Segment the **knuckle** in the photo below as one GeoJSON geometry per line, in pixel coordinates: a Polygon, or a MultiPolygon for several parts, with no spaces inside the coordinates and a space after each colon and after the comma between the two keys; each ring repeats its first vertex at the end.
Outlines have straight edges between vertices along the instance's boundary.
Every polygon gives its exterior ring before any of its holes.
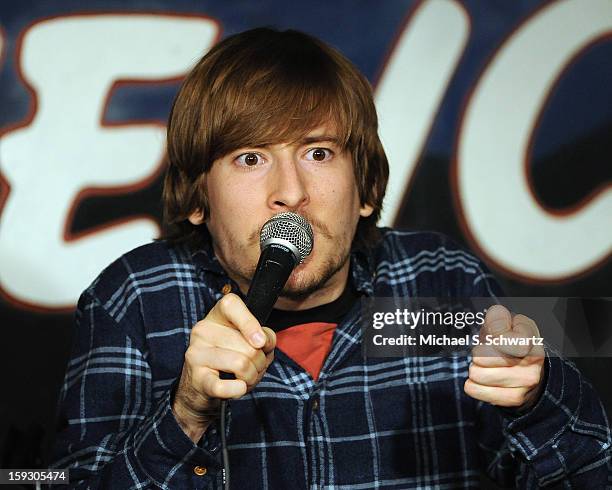
{"type": "Polygon", "coordinates": [[[256,387],[256,386],[262,379],[264,375],[264,372],[260,373],[258,373],[253,383],[249,385],[249,389],[256,387]]]}
{"type": "Polygon", "coordinates": [[[203,335],[204,331],[206,327],[207,323],[206,319],[203,319],[199,321],[192,327],[190,336],[192,337],[190,338],[196,338],[203,335]]]}
{"type": "Polygon", "coordinates": [[[510,395],[508,400],[510,405],[511,406],[515,407],[519,406],[523,403],[524,399],[524,392],[521,390],[516,390],[510,395]]]}
{"type": "Polygon", "coordinates": [[[186,364],[191,365],[195,364],[195,353],[194,348],[190,346],[186,351],[184,356],[185,362],[186,364]]]}
{"type": "Polygon", "coordinates": [[[266,357],[266,354],[260,349],[253,349],[253,355],[249,358],[256,361],[261,362],[265,361],[266,357]]]}
{"type": "Polygon", "coordinates": [[[516,357],[523,358],[527,356],[528,353],[529,355],[530,350],[530,346],[524,346],[518,345],[515,350],[513,354],[516,357]]]}
{"type": "Polygon", "coordinates": [[[540,381],[540,377],[539,373],[534,372],[529,375],[527,379],[527,387],[532,388],[538,385],[540,381]]]}
{"type": "Polygon", "coordinates": [[[533,322],[530,318],[523,314],[516,314],[513,319],[514,323],[517,323],[526,324],[530,322],[533,323],[533,322]]]}
{"type": "MultiPolygon", "coordinates": [[[[484,346],[480,345],[477,345],[473,347],[472,352],[472,358],[474,362],[476,362],[478,358],[483,356],[485,351],[484,346]]],[[[483,336],[479,339],[482,341],[484,340],[484,336],[483,336]]]]}
{"type": "Polygon", "coordinates": [[[517,314],[513,320],[513,324],[524,328],[526,332],[539,335],[539,332],[536,324],[534,320],[527,316],[522,314],[517,314]]]}
{"type": "Polygon", "coordinates": [[[547,356],[546,351],[544,347],[540,345],[538,345],[532,352],[532,354],[535,360],[543,364],[545,362],[546,354],[547,356]]]}
{"type": "Polygon", "coordinates": [[[476,398],[477,394],[474,383],[469,379],[464,383],[464,392],[468,395],[472,397],[476,398]]]}
{"type": "Polygon", "coordinates": [[[244,353],[249,360],[253,361],[257,361],[260,357],[261,351],[260,349],[256,349],[248,345],[246,348],[244,353]]]}
{"type": "Polygon", "coordinates": [[[260,353],[257,353],[252,357],[250,359],[253,364],[258,372],[259,372],[263,369],[265,369],[266,362],[266,358],[265,357],[261,351],[258,352],[260,353]]]}
{"type": "Polygon", "coordinates": [[[237,373],[239,373],[243,375],[247,373],[250,362],[248,358],[246,356],[238,355],[237,355],[234,362],[235,368],[237,373]]]}
{"type": "Polygon", "coordinates": [[[223,296],[218,302],[219,307],[222,313],[229,311],[234,308],[236,308],[240,301],[239,297],[234,293],[229,293],[223,296]]]}

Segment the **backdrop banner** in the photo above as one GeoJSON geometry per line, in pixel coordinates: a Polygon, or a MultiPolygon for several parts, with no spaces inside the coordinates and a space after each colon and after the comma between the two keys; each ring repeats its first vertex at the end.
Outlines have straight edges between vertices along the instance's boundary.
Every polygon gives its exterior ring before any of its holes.
{"type": "MultiPolygon", "coordinates": [[[[503,0],[396,0],[328,1],[108,0],[48,2],[31,0],[3,3],[0,10],[0,376],[5,393],[0,402],[0,468],[35,468],[43,465],[53,432],[56,401],[70,349],[74,308],[80,294],[104,267],[127,251],[160,235],[160,200],[165,158],[165,121],[182,78],[207,49],[226,36],[258,26],[303,30],[336,47],[357,65],[372,83],[380,121],[380,133],[390,161],[391,175],[381,224],[409,230],[433,230],[445,233],[483,259],[510,297],[576,298],[565,320],[593,300],[612,297],[612,165],[612,3],[608,0],[511,1],[503,0]]],[[[608,411],[612,416],[612,386],[606,379],[612,360],[597,354],[598,343],[609,341],[612,322],[598,322],[589,359],[577,357],[577,364],[598,389],[608,411]]],[[[569,337],[574,343],[581,339],[576,316],[569,337]]]]}

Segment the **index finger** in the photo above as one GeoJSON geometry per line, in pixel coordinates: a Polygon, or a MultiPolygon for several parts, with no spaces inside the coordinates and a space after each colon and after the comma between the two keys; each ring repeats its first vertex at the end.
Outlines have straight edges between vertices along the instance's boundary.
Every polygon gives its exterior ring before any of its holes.
{"type": "Polygon", "coordinates": [[[266,343],[267,338],[259,322],[249,310],[240,297],[233,293],[229,293],[221,298],[209,313],[209,319],[216,322],[232,327],[239,331],[250,344],[252,346],[257,349],[261,349],[266,343]]]}

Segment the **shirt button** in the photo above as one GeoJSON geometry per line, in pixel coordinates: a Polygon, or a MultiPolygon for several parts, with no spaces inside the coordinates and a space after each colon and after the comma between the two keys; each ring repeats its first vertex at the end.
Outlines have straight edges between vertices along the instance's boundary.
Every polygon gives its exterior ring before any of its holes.
{"type": "Polygon", "coordinates": [[[312,403],[312,409],[313,411],[317,411],[319,408],[319,400],[315,398],[312,403]]]}
{"type": "Polygon", "coordinates": [[[207,468],[202,466],[195,466],[194,469],[194,473],[198,476],[204,476],[207,472],[207,468]]]}
{"type": "Polygon", "coordinates": [[[222,294],[226,295],[232,291],[232,287],[231,284],[228,283],[223,286],[221,291],[222,293],[222,294]]]}

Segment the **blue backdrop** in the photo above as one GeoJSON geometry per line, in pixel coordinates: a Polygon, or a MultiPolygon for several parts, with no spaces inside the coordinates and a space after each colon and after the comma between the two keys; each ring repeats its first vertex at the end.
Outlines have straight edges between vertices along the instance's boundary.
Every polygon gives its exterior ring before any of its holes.
{"type": "MultiPolygon", "coordinates": [[[[612,206],[611,178],[612,136],[612,4],[604,0],[568,0],[548,2],[529,0],[384,0],[285,2],[159,0],[160,1],[24,1],[0,6],[0,326],[0,376],[5,393],[0,402],[0,468],[40,465],[51,436],[55,402],[69,350],[73,309],[79,292],[117,255],[156,236],[159,229],[164,122],[183,75],[202,53],[220,38],[257,26],[298,29],[313,34],[344,52],[372,82],[381,121],[381,134],[391,162],[391,183],[384,221],[402,228],[433,229],[449,234],[483,258],[512,296],[611,296],[612,206]]],[[[577,361],[598,387],[609,409],[612,405],[612,393],[601,373],[611,365],[607,358],[577,361]]]]}

